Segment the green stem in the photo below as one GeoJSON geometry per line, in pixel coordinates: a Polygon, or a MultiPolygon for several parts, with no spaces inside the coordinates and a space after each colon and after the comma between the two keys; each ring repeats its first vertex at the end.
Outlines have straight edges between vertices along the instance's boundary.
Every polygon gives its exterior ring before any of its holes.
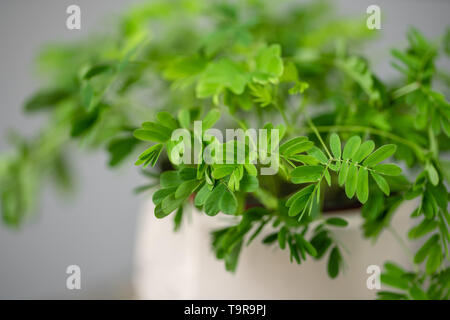
{"type": "Polygon", "coordinates": [[[428,133],[430,148],[430,150],[434,158],[437,159],[439,154],[439,151],[435,135],[431,126],[429,126],[428,129],[428,133]]]}
{"type": "Polygon", "coordinates": [[[312,130],[315,134],[319,140],[327,154],[330,159],[333,158],[322,138],[319,133],[317,127],[316,127],[308,116],[306,116],[306,118],[312,130]]]}
{"type": "Polygon", "coordinates": [[[276,109],[279,110],[280,113],[287,128],[291,130],[291,126],[288,118],[283,108],[282,108],[277,104],[279,103],[275,104],[276,109]]]}
{"type": "Polygon", "coordinates": [[[284,104],[282,107],[280,104],[278,100],[278,89],[277,85],[274,89],[274,95],[275,99],[274,103],[273,103],[275,107],[280,113],[286,126],[289,131],[293,130],[292,129],[289,119],[286,114],[284,108],[284,104]]]}
{"type": "Polygon", "coordinates": [[[416,90],[420,88],[420,83],[418,82],[414,82],[400,88],[396,90],[392,93],[392,97],[395,99],[397,99],[416,90]]]}
{"type": "Polygon", "coordinates": [[[261,188],[258,188],[253,194],[265,207],[272,210],[276,210],[278,206],[278,199],[276,198],[271,194],[265,190],[261,188]]]}
{"type": "MultiPolygon", "coordinates": [[[[400,137],[394,134],[377,129],[369,127],[354,125],[336,125],[334,126],[319,126],[315,127],[316,131],[323,132],[335,131],[346,132],[350,131],[351,132],[368,132],[372,134],[384,137],[402,144],[407,146],[414,150],[418,158],[423,161],[424,160],[424,156],[427,151],[415,143],[409,140],[400,137]]],[[[303,131],[310,132],[314,132],[315,130],[311,130],[308,128],[303,128],[303,131]]]]}
{"type": "Polygon", "coordinates": [[[413,255],[409,248],[401,237],[397,232],[392,226],[388,226],[387,228],[398,242],[403,249],[406,253],[412,265],[415,270],[415,272],[418,272],[419,271],[417,266],[414,262],[414,260],[413,255]]]}

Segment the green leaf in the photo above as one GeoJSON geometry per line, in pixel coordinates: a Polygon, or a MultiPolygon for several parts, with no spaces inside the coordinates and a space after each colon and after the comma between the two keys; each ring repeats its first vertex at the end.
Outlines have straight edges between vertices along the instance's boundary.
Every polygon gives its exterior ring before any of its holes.
{"type": "Polygon", "coordinates": [[[181,180],[185,181],[189,180],[193,180],[197,178],[197,169],[192,167],[182,167],[178,172],[178,174],[181,180]]]}
{"type": "Polygon", "coordinates": [[[442,258],[441,249],[439,245],[435,244],[430,250],[428,258],[426,264],[426,270],[427,274],[432,274],[437,270],[441,263],[442,258]]]}
{"type": "Polygon", "coordinates": [[[427,189],[423,195],[422,198],[422,207],[424,214],[427,219],[431,219],[436,215],[437,209],[437,204],[432,193],[427,189]]]}
{"type": "Polygon", "coordinates": [[[174,232],[176,232],[180,229],[182,221],[183,215],[183,206],[179,207],[175,215],[174,220],[174,232]]]}
{"type": "Polygon", "coordinates": [[[112,66],[108,64],[99,64],[92,67],[86,71],[83,77],[83,79],[87,80],[99,75],[107,72],[111,70],[113,70],[113,66],[112,66]]]}
{"type": "Polygon", "coordinates": [[[157,132],[167,137],[168,140],[171,136],[173,130],[159,123],[148,121],[142,123],[142,129],[157,132]]]}
{"type": "Polygon", "coordinates": [[[298,73],[297,69],[295,65],[292,61],[288,61],[290,62],[286,62],[280,81],[285,82],[294,82],[298,80],[298,73]]]}
{"type": "Polygon", "coordinates": [[[374,149],[375,148],[375,144],[373,141],[369,140],[361,144],[357,151],[353,156],[352,159],[354,162],[358,162],[358,163],[365,159],[374,149]]]}
{"type": "Polygon", "coordinates": [[[221,183],[219,183],[212,191],[206,200],[204,208],[206,214],[210,216],[214,216],[218,214],[220,210],[220,200],[222,196],[225,192],[226,191],[226,187],[221,183]]]}
{"type": "MultiPolygon", "coordinates": [[[[298,215],[301,211],[303,211],[305,207],[309,201],[311,195],[312,189],[311,192],[307,193],[303,192],[304,193],[299,196],[295,196],[291,197],[295,199],[291,202],[288,213],[289,216],[294,216],[298,215]]],[[[298,194],[299,194],[306,189],[306,188],[299,192],[298,194]]]]}
{"type": "Polygon", "coordinates": [[[392,176],[396,176],[401,174],[402,170],[401,168],[394,164],[379,164],[375,166],[374,165],[373,170],[380,174],[382,174],[392,176]]]}
{"type": "Polygon", "coordinates": [[[409,285],[409,282],[400,275],[398,275],[386,274],[382,273],[380,278],[382,283],[389,286],[400,289],[404,290],[408,289],[409,285]]]}
{"type": "Polygon", "coordinates": [[[270,105],[273,101],[272,93],[272,89],[273,88],[268,85],[260,85],[252,83],[249,84],[250,92],[254,102],[259,104],[263,108],[270,105]]]}
{"type": "Polygon", "coordinates": [[[178,116],[178,120],[181,126],[186,129],[189,129],[191,122],[190,111],[187,109],[183,109],[179,111],[178,116]]]}
{"type": "Polygon", "coordinates": [[[137,140],[132,137],[127,137],[123,138],[117,138],[110,141],[108,145],[107,149],[110,155],[109,164],[110,167],[116,166],[122,162],[134,149],[138,142],[137,140]]]}
{"type": "Polygon", "coordinates": [[[358,136],[352,136],[347,142],[345,145],[343,152],[343,158],[344,160],[349,159],[351,159],[358,150],[358,149],[360,146],[361,142],[361,138],[358,136]]]}
{"type": "Polygon", "coordinates": [[[431,183],[435,186],[439,184],[439,176],[435,168],[431,163],[427,163],[425,166],[425,169],[427,173],[431,183]]]}
{"type": "Polygon", "coordinates": [[[409,291],[410,296],[415,300],[428,300],[428,298],[425,292],[415,284],[415,285],[412,286],[409,291]]]}
{"type": "Polygon", "coordinates": [[[162,206],[163,205],[159,204],[155,207],[154,213],[156,218],[161,219],[169,215],[171,213],[169,212],[170,213],[165,213],[162,208],[162,206]]]}
{"type": "Polygon", "coordinates": [[[429,238],[420,249],[419,249],[414,257],[414,263],[419,264],[423,262],[430,252],[431,248],[433,248],[434,245],[438,243],[439,239],[439,234],[435,234],[429,238]]]}
{"type": "Polygon", "coordinates": [[[139,165],[144,164],[144,168],[145,167],[149,164],[153,167],[155,165],[161,153],[163,146],[162,144],[156,144],[149,148],[139,155],[138,159],[135,163],[135,165],[139,165]]]}
{"type": "Polygon", "coordinates": [[[317,251],[312,244],[308,241],[300,234],[297,234],[295,235],[297,244],[301,245],[306,251],[310,256],[316,257],[317,255],[317,251]]]}
{"type": "Polygon", "coordinates": [[[348,171],[347,179],[346,182],[345,186],[345,190],[347,197],[351,199],[354,195],[357,187],[358,177],[358,171],[357,167],[353,164],[350,164],[348,171]]]}
{"type": "Polygon", "coordinates": [[[195,55],[193,56],[177,57],[171,61],[168,66],[164,71],[164,77],[170,80],[176,80],[185,79],[196,75],[200,73],[204,69],[206,65],[206,60],[203,58],[195,55]]]}
{"type": "Polygon", "coordinates": [[[156,117],[159,123],[164,126],[173,130],[177,129],[178,127],[178,123],[175,119],[169,112],[165,111],[162,111],[157,113],[156,117]]]}
{"type": "Polygon", "coordinates": [[[349,165],[347,161],[344,161],[341,166],[340,171],[338,177],[338,183],[341,187],[346,182],[348,174],[349,165]]]}
{"type": "Polygon", "coordinates": [[[316,147],[312,147],[308,152],[308,154],[312,156],[317,159],[320,163],[325,164],[329,163],[328,162],[328,158],[325,155],[320,149],[316,147]]]}
{"type": "Polygon", "coordinates": [[[289,160],[296,161],[294,162],[299,162],[306,165],[316,165],[320,163],[316,158],[309,155],[294,155],[289,157],[289,160]]]}
{"type": "Polygon", "coordinates": [[[237,191],[240,189],[240,181],[242,176],[240,174],[241,171],[237,168],[239,168],[238,166],[232,173],[228,181],[228,187],[232,192],[237,191]]]}
{"type": "Polygon", "coordinates": [[[182,183],[182,181],[179,176],[177,171],[171,170],[170,170],[162,173],[161,172],[160,179],[160,183],[161,187],[165,188],[178,186],[178,185],[182,183]]]}
{"type": "Polygon", "coordinates": [[[305,195],[310,195],[314,189],[316,187],[312,184],[304,188],[297,192],[288,199],[286,203],[286,206],[289,207],[292,205],[295,200],[305,195]]]}
{"type": "Polygon", "coordinates": [[[363,204],[367,201],[369,193],[368,178],[368,170],[364,168],[360,168],[358,175],[357,184],[357,188],[356,192],[358,200],[363,204]]]}
{"type": "Polygon", "coordinates": [[[434,220],[426,219],[424,219],[421,223],[411,229],[408,234],[408,237],[412,239],[416,239],[421,237],[430,232],[435,230],[438,226],[438,222],[434,220]]]}
{"type": "Polygon", "coordinates": [[[390,144],[383,146],[379,148],[364,160],[363,165],[370,167],[371,167],[388,158],[394,154],[396,150],[396,145],[390,144]]]}
{"type": "Polygon", "coordinates": [[[443,117],[441,117],[441,125],[444,132],[447,136],[448,137],[450,137],[450,121],[446,119],[443,117]]]}
{"type": "Polygon", "coordinates": [[[335,172],[339,173],[339,172],[341,168],[341,162],[331,162],[329,165],[329,169],[335,172]]]}
{"type": "Polygon", "coordinates": [[[99,119],[100,115],[99,109],[95,107],[95,109],[89,112],[85,112],[81,113],[74,118],[72,122],[72,126],[71,131],[70,133],[72,137],[77,137],[82,135],[86,133],[91,129],[92,129],[99,119]]]}
{"type": "Polygon", "coordinates": [[[291,171],[291,181],[296,184],[312,182],[316,182],[319,181],[324,170],[324,167],[320,166],[300,166],[291,171]]]}
{"type": "Polygon", "coordinates": [[[327,168],[325,168],[324,175],[326,181],[329,187],[331,187],[331,177],[329,172],[327,168]]]}
{"type": "Polygon", "coordinates": [[[81,103],[83,107],[87,110],[91,109],[90,108],[92,99],[94,95],[94,92],[92,86],[91,87],[90,83],[85,83],[82,88],[81,91],[81,103]]]}
{"type": "Polygon", "coordinates": [[[291,87],[288,91],[288,92],[290,95],[301,94],[306,90],[309,88],[309,84],[307,82],[301,81],[296,81],[293,87],[291,87]]]}
{"type": "Polygon", "coordinates": [[[194,200],[194,204],[197,206],[201,206],[205,204],[206,199],[208,198],[211,193],[211,191],[210,187],[206,182],[203,186],[198,192],[194,200]]]}
{"type": "Polygon", "coordinates": [[[384,291],[378,291],[377,294],[377,299],[382,300],[406,300],[407,298],[407,296],[406,295],[394,292],[384,291]]]}
{"type": "Polygon", "coordinates": [[[314,145],[314,143],[310,141],[302,141],[300,142],[299,142],[290,146],[289,148],[283,149],[283,151],[281,154],[287,157],[294,155],[310,150],[314,145]]]}
{"type": "Polygon", "coordinates": [[[234,244],[232,248],[231,247],[231,252],[226,255],[225,258],[225,266],[227,271],[233,272],[236,270],[243,241],[239,241],[238,243],[234,244]]]}
{"type": "Polygon", "coordinates": [[[214,168],[213,172],[212,173],[212,177],[215,179],[220,179],[233,173],[234,169],[235,169],[234,165],[221,165],[219,166],[214,168]]]}
{"type": "Polygon", "coordinates": [[[382,192],[388,196],[389,196],[390,192],[390,188],[388,183],[387,182],[383,177],[372,171],[371,170],[371,175],[382,192]]]}
{"type": "Polygon", "coordinates": [[[217,109],[213,109],[208,112],[208,113],[204,118],[202,122],[202,130],[205,131],[210,128],[213,127],[216,122],[220,119],[221,115],[220,111],[217,109]]]}
{"type": "Polygon", "coordinates": [[[286,150],[295,145],[307,141],[307,137],[301,136],[300,137],[296,137],[289,140],[280,145],[279,149],[279,153],[281,154],[285,154],[286,150]]]}
{"type": "Polygon", "coordinates": [[[221,197],[219,206],[221,211],[226,214],[232,215],[236,213],[237,207],[237,200],[235,196],[231,191],[225,190],[225,191],[221,197]]]}
{"type": "Polygon", "coordinates": [[[251,164],[244,164],[244,166],[246,170],[250,176],[257,176],[257,170],[255,166],[256,165],[249,163],[251,164]]]}
{"type": "Polygon", "coordinates": [[[222,58],[221,60],[209,64],[197,83],[196,92],[198,98],[205,98],[211,96],[215,96],[222,92],[226,88],[230,89],[234,94],[238,95],[242,94],[249,79],[246,73],[240,65],[226,58],[222,58]]]}
{"type": "Polygon", "coordinates": [[[345,220],[341,218],[337,217],[330,217],[332,218],[328,218],[325,222],[327,224],[339,227],[346,227],[348,224],[349,223],[345,220]]]}
{"type": "Polygon", "coordinates": [[[171,213],[177,209],[183,204],[186,199],[187,198],[175,198],[175,196],[176,195],[172,194],[162,200],[161,204],[162,212],[166,215],[170,214],[171,213]]]}
{"type": "Polygon", "coordinates": [[[152,199],[152,200],[155,205],[159,205],[163,200],[165,198],[170,195],[174,193],[176,189],[176,187],[172,187],[168,188],[165,188],[158,190],[153,194],[152,199]]]}
{"type": "Polygon", "coordinates": [[[375,85],[376,83],[374,77],[369,68],[366,61],[362,58],[357,56],[349,56],[344,59],[337,59],[336,64],[339,68],[343,70],[346,74],[358,84],[368,96],[371,102],[380,100],[380,92],[375,85]]]}
{"type": "Polygon", "coordinates": [[[281,249],[285,249],[286,245],[286,235],[287,231],[286,227],[282,227],[278,233],[278,240],[279,246],[281,249]]]}
{"type": "Polygon", "coordinates": [[[24,107],[27,112],[31,112],[38,111],[55,107],[57,105],[61,102],[70,97],[70,92],[65,89],[56,88],[52,89],[42,90],[37,92],[30,98],[26,101],[24,107]]]}
{"type": "Polygon", "coordinates": [[[327,272],[328,270],[328,275],[332,278],[336,278],[339,272],[340,265],[341,261],[341,256],[338,248],[335,245],[331,251],[329,256],[328,265],[327,272]]]}
{"type": "Polygon", "coordinates": [[[165,142],[171,137],[169,136],[163,132],[154,130],[152,130],[145,128],[147,129],[136,129],[133,134],[134,134],[134,137],[140,140],[147,141],[164,143],[165,142]]]}
{"type": "Polygon", "coordinates": [[[333,242],[331,238],[330,238],[327,230],[321,230],[321,231],[314,235],[312,239],[311,238],[311,243],[316,249],[318,253],[318,255],[314,258],[319,259],[320,259],[326,252],[333,242]]]}
{"type": "Polygon", "coordinates": [[[330,147],[333,154],[336,159],[340,159],[341,155],[341,142],[339,136],[335,133],[333,133],[330,138],[330,147]]]}
{"type": "Polygon", "coordinates": [[[299,254],[299,250],[300,250],[295,244],[291,237],[290,237],[287,243],[288,243],[289,247],[290,255],[290,260],[291,264],[293,260],[294,259],[298,265],[302,262],[301,261],[299,254]]]}
{"type": "Polygon", "coordinates": [[[386,272],[390,275],[395,275],[393,276],[403,277],[405,274],[406,273],[404,269],[398,265],[392,262],[388,262],[384,265],[386,272]]]}
{"type": "Polygon", "coordinates": [[[267,236],[263,239],[262,243],[266,245],[269,245],[275,242],[278,238],[278,232],[273,232],[275,233],[272,233],[267,236]]]}
{"type": "Polygon", "coordinates": [[[189,196],[198,186],[200,182],[200,181],[195,180],[191,180],[189,181],[185,181],[181,184],[180,184],[176,190],[175,194],[175,198],[185,198],[189,196]]]}
{"type": "Polygon", "coordinates": [[[438,205],[442,210],[443,212],[447,212],[448,199],[449,193],[447,190],[446,186],[442,183],[441,183],[437,186],[429,186],[429,188],[438,205]]]}
{"type": "Polygon", "coordinates": [[[247,192],[253,192],[257,190],[259,186],[259,182],[257,177],[245,174],[241,180],[240,181],[240,191],[247,192]]]}
{"type": "Polygon", "coordinates": [[[253,81],[265,84],[269,81],[273,83],[277,83],[279,78],[283,73],[283,62],[281,56],[281,46],[277,44],[270,45],[271,46],[260,49],[255,59],[256,65],[256,72],[253,73],[253,81]]]}
{"type": "Polygon", "coordinates": [[[267,224],[268,220],[264,220],[266,221],[262,221],[259,226],[253,233],[249,238],[246,244],[248,246],[252,243],[255,238],[261,233],[266,224],[267,224]]]}

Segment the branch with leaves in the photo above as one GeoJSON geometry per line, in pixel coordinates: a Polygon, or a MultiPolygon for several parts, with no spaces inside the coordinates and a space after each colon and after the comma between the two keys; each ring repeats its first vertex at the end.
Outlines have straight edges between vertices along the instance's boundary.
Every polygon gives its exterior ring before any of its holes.
{"type": "Polygon", "coordinates": [[[436,60],[449,56],[449,31],[440,42],[428,40],[413,28],[408,34],[408,48],[391,51],[402,77],[388,83],[380,80],[356,49],[372,35],[363,22],[334,17],[328,4],[318,1],[306,5],[290,4],[288,11],[270,1],[209,2],[197,0],[179,1],[152,1],[127,12],[113,35],[89,38],[73,45],[52,45],[43,50],[38,62],[48,82],[25,103],[25,111],[32,113],[43,112],[49,115],[48,125],[35,137],[26,139],[16,133],[10,134],[14,149],[0,158],[0,195],[3,219],[10,226],[19,227],[36,207],[40,186],[51,176],[64,186],[70,186],[70,168],[65,155],[72,140],[87,148],[104,148],[110,155],[109,166],[114,167],[134,160],[150,182],[137,189],[140,193],[151,189],[158,219],[173,215],[176,230],[182,227],[187,206],[194,206],[209,216],[224,214],[233,218],[234,224],[212,232],[212,245],[218,259],[223,259],[228,270],[236,270],[241,251],[268,229],[261,242],[290,252],[291,261],[299,264],[308,258],[321,259],[328,255],[328,274],[334,279],[344,267],[346,250],[332,230],[348,226],[344,218],[326,218],[326,210],[338,202],[350,207],[361,207],[364,237],[375,239],[385,230],[390,230],[390,222],[398,207],[405,201],[417,198],[418,207],[410,216],[419,223],[407,233],[411,241],[421,239],[424,243],[412,259],[413,273],[387,262],[381,281],[399,290],[379,292],[379,297],[385,299],[449,299],[449,223],[448,200],[450,133],[449,77],[446,70],[436,70],[436,60]],[[258,175],[260,155],[248,152],[257,141],[220,141],[199,136],[194,129],[194,121],[202,121],[202,130],[231,128],[279,130],[280,141],[272,141],[267,134],[267,155],[279,160],[277,175],[258,175]],[[213,163],[180,164],[178,160],[191,150],[179,149],[171,137],[176,129],[185,129],[202,151],[212,145],[221,150],[242,148],[246,150],[244,163],[213,163]]]}

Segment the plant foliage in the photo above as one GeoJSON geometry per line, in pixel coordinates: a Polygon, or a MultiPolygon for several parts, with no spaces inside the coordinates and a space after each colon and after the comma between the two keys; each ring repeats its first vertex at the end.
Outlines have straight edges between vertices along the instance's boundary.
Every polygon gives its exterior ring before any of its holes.
{"type": "MultiPolygon", "coordinates": [[[[209,216],[228,215],[235,221],[232,225],[212,232],[212,246],[218,259],[224,260],[227,270],[236,270],[241,252],[259,236],[264,244],[289,251],[291,261],[300,264],[307,259],[328,259],[327,272],[332,279],[341,274],[345,259],[345,251],[333,232],[348,225],[343,218],[323,216],[324,208],[331,194],[362,206],[363,236],[374,239],[388,227],[397,208],[405,201],[416,198],[417,207],[410,217],[418,222],[407,234],[411,241],[422,240],[423,244],[413,258],[415,272],[406,271],[391,263],[386,263],[382,283],[400,290],[378,292],[381,299],[448,299],[450,286],[448,262],[449,233],[448,190],[450,163],[445,158],[450,146],[449,74],[435,66],[437,59],[450,53],[448,32],[442,43],[427,39],[416,29],[409,30],[407,48],[392,50],[393,66],[400,71],[399,78],[390,83],[381,81],[372,70],[368,61],[358,53],[359,45],[372,36],[364,22],[333,17],[326,3],[319,1],[306,5],[281,6],[275,1],[239,1],[234,3],[189,0],[169,1],[163,0],[142,5],[124,14],[119,27],[111,36],[93,37],[72,45],[48,46],[39,57],[40,67],[49,79],[47,84],[28,99],[24,107],[27,112],[48,114],[48,123],[39,134],[29,139],[12,134],[13,151],[0,157],[0,195],[3,219],[6,224],[18,227],[35,208],[38,193],[47,177],[54,176],[61,185],[69,186],[70,176],[65,155],[73,139],[87,147],[106,149],[110,156],[109,165],[114,167],[136,155],[135,165],[140,166],[151,181],[136,191],[144,191],[156,186],[153,196],[156,218],[173,215],[176,229],[181,228],[186,204],[191,203],[209,216]],[[203,150],[218,141],[196,135],[193,123],[202,119],[202,128],[255,128],[278,129],[282,139],[278,146],[279,172],[273,176],[259,175],[258,155],[247,154],[243,164],[200,163],[193,165],[179,165],[172,155],[176,144],[170,139],[175,129],[187,129],[203,150]]],[[[276,144],[268,138],[267,145],[276,144]]]]}

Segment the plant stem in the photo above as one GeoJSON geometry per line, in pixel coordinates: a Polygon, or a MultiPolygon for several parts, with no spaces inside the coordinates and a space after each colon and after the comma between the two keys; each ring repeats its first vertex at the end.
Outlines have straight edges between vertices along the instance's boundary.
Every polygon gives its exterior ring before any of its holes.
{"type": "Polygon", "coordinates": [[[301,129],[307,132],[315,132],[315,130],[321,132],[338,131],[343,132],[347,131],[364,132],[368,132],[375,135],[381,136],[400,143],[409,147],[414,150],[419,159],[422,160],[424,159],[424,155],[427,151],[415,143],[409,140],[400,137],[394,134],[377,129],[369,127],[354,125],[336,125],[334,126],[318,126],[311,130],[312,129],[306,128],[301,129]]]}
{"type": "Polygon", "coordinates": [[[319,133],[317,127],[316,127],[308,116],[306,116],[306,118],[312,130],[315,134],[321,143],[329,158],[331,159],[333,158],[322,138],[319,133]]]}
{"type": "Polygon", "coordinates": [[[253,194],[265,207],[272,210],[276,210],[278,205],[278,199],[271,194],[265,190],[261,188],[258,188],[253,194]]]}
{"type": "Polygon", "coordinates": [[[400,245],[406,253],[412,265],[416,272],[418,272],[419,271],[417,266],[414,262],[413,255],[408,247],[402,238],[392,226],[388,226],[387,228],[398,242],[399,242],[400,245]]]}
{"type": "Polygon", "coordinates": [[[291,126],[288,118],[283,108],[278,105],[278,104],[279,103],[275,104],[276,110],[277,108],[280,113],[284,121],[287,128],[290,129],[291,129],[291,126]]]}
{"type": "Polygon", "coordinates": [[[418,89],[419,87],[420,89],[420,83],[418,82],[413,82],[400,88],[396,90],[392,93],[393,98],[396,99],[397,99],[418,89]]]}

